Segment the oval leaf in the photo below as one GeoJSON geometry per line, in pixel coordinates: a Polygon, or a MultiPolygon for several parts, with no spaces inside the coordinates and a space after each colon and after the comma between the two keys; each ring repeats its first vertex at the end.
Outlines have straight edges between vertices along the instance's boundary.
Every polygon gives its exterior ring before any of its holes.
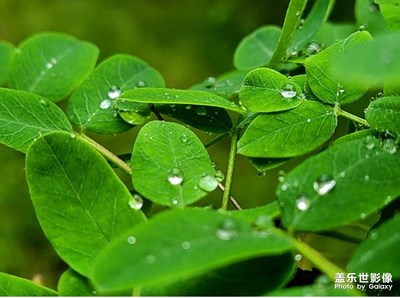
{"type": "Polygon", "coordinates": [[[300,231],[323,231],[357,220],[364,219],[369,214],[389,203],[391,199],[400,195],[400,153],[387,152],[378,139],[368,136],[363,138],[336,143],[324,151],[308,159],[288,174],[280,185],[277,193],[282,209],[282,219],[284,224],[292,229],[300,231]]]}
{"type": "MultiPolygon", "coordinates": [[[[345,39],[338,42],[317,54],[306,59],[306,64],[305,64],[308,82],[314,94],[321,100],[327,103],[333,104],[338,103],[342,105],[351,103],[359,99],[367,92],[370,87],[370,84],[365,84],[355,83],[345,79],[342,75],[338,75],[331,69],[343,57],[343,52],[356,45],[365,43],[372,40],[370,34],[365,31],[357,32],[345,39]]],[[[346,74],[350,68],[348,65],[346,68],[346,74]]]]}
{"type": "Polygon", "coordinates": [[[10,65],[9,84],[11,88],[33,92],[46,97],[53,101],[58,101],[68,96],[92,71],[95,65],[99,51],[93,44],[79,40],[69,35],[57,33],[41,33],[30,37],[21,43],[10,65]]]}
{"type": "Polygon", "coordinates": [[[371,102],[366,111],[365,115],[367,120],[371,127],[379,131],[383,131],[388,130],[400,136],[400,97],[396,97],[383,97],[371,102]]]}
{"type": "Polygon", "coordinates": [[[100,289],[122,289],[136,286],[156,284],[186,278],[240,261],[257,257],[281,254],[290,250],[292,245],[290,240],[273,229],[258,231],[247,220],[233,217],[209,210],[201,209],[187,209],[183,211],[177,210],[165,212],[157,216],[147,224],[132,230],[130,234],[136,239],[135,244],[130,245],[125,238],[117,241],[105,250],[96,263],[94,282],[100,289]]]}
{"type": "Polygon", "coordinates": [[[0,296],[58,296],[56,292],[48,288],[43,287],[36,284],[29,280],[10,275],[0,272],[0,296]]]}
{"type": "Polygon", "coordinates": [[[102,156],[91,148],[79,137],[66,133],[59,132],[49,134],[37,139],[31,146],[27,154],[26,163],[27,180],[35,210],[41,226],[46,236],[50,241],[60,257],[72,268],[79,273],[87,277],[91,275],[93,263],[99,251],[106,246],[114,239],[139,222],[141,218],[141,211],[132,210],[128,203],[131,198],[131,194],[102,156]]]}
{"type": "Polygon", "coordinates": [[[239,97],[242,104],[251,112],[274,112],[292,109],[300,105],[302,101],[301,96],[301,88],[291,80],[285,76],[274,70],[266,68],[259,68],[248,73],[245,78],[243,85],[240,89],[239,97]]]}
{"type": "Polygon", "coordinates": [[[154,202],[171,207],[181,207],[194,202],[207,195],[208,191],[212,191],[216,188],[218,183],[215,177],[215,170],[212,165],[209,155],[201,142],[193,132],[181,125],[174,123],[159,121],[153,121],[146,124],[140,131],[133,148],[131,164],[133,173],[132,177],[134,187],[140,194],[154,202]],[[201,181],[205,177],[209,177],[209,188],[205,187],[201,187],[201,181]]]}
{"type": "Polygon", "coordinates": [[[0,73],[0,84],[3,84],[8,80],[9,66],[15,51],[14,46],[10,43],[3,41],[0,40],[0,66],[1,64],[0,73]]]}
{"type": "Polygon", "coordinates": [[[400,269],[398,265],[400,261],[400,250],[398,249],[400,245],[400,216],[397,216],[387,221],[369,234],[368,238],[358,247],[348,265],[349,272],[370,272],[382,273],[386,272],[391,274],[394,279],[400,279],[400,269]]]}
{"type": "Polygon", "coordinates": [[[238,143],[238,153],[251,157],[280,158],[299,156],[316,149],[329,139],[333,133],[337,123],[337,119],[331,107],[312,101],[305,101],[295,109],[284,112],[258,115],[250,124],[241,138],[238,143]]]}
{"type": "Polygon", "coordinates": [[[72,122],[87,130],[99,133],[117,133],[125,131],[133,127],[119,117],[115,108],[115,99],[124,91],[135,88],[151,86],[152,87],[164,87],[164,81],[162,77],[158,72],[143,61],[135,57],[127,55],[115,55],[102,62],[83,84],[74,92],[69,101],[68,111],[68,115],[72,122]]]}
{"type": "Polygon", "coordinates": [[[46,99],[38,95],[22,91],[13,90],[0,88],[0,142],[16,150],[26,152],[28,148],[35,138],[43,134],[54,131],[67,131],[72,132],[72,127],[62,110],[58,106],[46,99]]]}

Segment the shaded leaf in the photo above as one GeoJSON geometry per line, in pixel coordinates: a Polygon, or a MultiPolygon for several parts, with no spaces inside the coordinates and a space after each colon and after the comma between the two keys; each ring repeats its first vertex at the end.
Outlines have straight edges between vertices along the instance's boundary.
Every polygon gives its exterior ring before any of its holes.
{"type": "Polygon", "coordinates": [[[181,125],[175,123],[159,121],[152,121],[143,126],[138,135],[133,149],[131,162],[133,174],[132,177],[134,187],[140,194],[154,202],[171,207],[181,207],[194,202],[207,195],[208,192],[214,190],[217,186],[218,182],[214,179],[215,171],[207,152],[202,143],[192,131],[181,125]],[[203,177],[209,177],[213,187],[207,191],[201,188],[199,183],[203,177]]]}
{"type": "Polygon", "coordinates": [[[399,17],[400,13],[400,1],[398,0],[376,0],[376,3],[379,4],[380,11],[384,18],[385,22],[392,31],[400,29],[400,21],[399,17]]]}
{"type": "Polygon", "coordinates": [[[95,296],[96,293],[90,284],[89,280],[71,269],[68,269],[62,274],[58,283],[58,292],[60,296],[95,296]]]}
{"type": "Polygon", "coordinates": [[[274,70],[266,68],[259,68],[248,73],[245,78],[243,85],[240,89],[240,93],[239,95],[241,103],[251,112],[274,112],[292,109],[300,105],[302,101],[301,96],[301,90],[299,86],[285,76],[274,70]]]}
{"type": "Polygon", "coordinates": [[[238,153],[243,155],[252,157],[275,158],[282,158],[298,156],[316,149],[331,137],[335,129],[337,121],[336,117],[331,107],[312,101],[305,101],[295,109],[284,112],[258,115],[250,124],[241,138],[238,143],[238,153]]]}
{"type": "Polygon", "coordinates": [[[1,64],[0,73],[0,84],[3,84],[8,80],[9,66],[15,51],[15,50],[14,46],[10,43],[5,41],[0,40],[0,66],[1,64]]]}
{"type": "Polygon", "coordinates": [[[4,273],[0,273],[0,296],[58,296],[56,292],[48,288],[43,287],[36,284],[29,280],[11,275],[6,274],[4,273]]]}
{"type": "Polygon", "coordinates": [[[272,57],[278,42],[281,33],[281,29],[276,26],[264,26],[257,29],[253,32],[246,36],[239,44],[235,51],[234,56],[234,64],[237,69],[247,70],[262,66],[268,65],[272,57]]]}
{"type": "Polygon", "coordinates": [[[156,216],[147,224],[132,230],[130,234],[136,238],[135,245],[129,245],[125,239],[121,239],[105,249],[101,257],[97,260],[94,281],[99,288],[110,289],[119,289],[137,286],[154,285],[188,278],[210,270],[220,268],[241,261],[257,257],[281,254],[290,250],[292,246],[290,240],[274,230],[255,231],[248,221],[210,210],[200,209],[187,209],[182,211],[178,210],[168,211],[156,216]]]}
{"type": "Polygon", "coordinates": [[[35,138],[43,134],[54,131],[67,131],[72,132],[72,127],[64,113],[57,105],[42,97],[32,93],[27,92],[0,88],[0,142],[16,150],[26,152],[28,148],[35,138]]]}
{"type": "Polygon", "coordinates": [[[115,55],[102,62],[82,85],[74,92],[69,101],[68,111],[68,115],[72,122],[78,125],[83,129],[100,133],[116,133],[125,131],[133,127],[119,117],[114,106],[116,98],[124,91],[140,87],[164,87],[164,81],[161,75],[156,70],[140,59],[127,55],[115,55]]]}
{"type": "Polygon", "coordinates": [[[356,0],[355,9],[356,24],[363,27],[367,30],[373,35],[378,35],[383,33],[388,32],[388,29],[384,19],[380,11],[379,6],[375,2],[375,0],[356,0]]]}
{"type": "Polygon", "coordinates": [[[58,33],[39,33],[28,38],[21,43],[10,65],[9,84],[11,88],[33,92],[46,97],[53,101],[59,101],[67,96],[91,73],[95,65],[99,51],[93,44],[79,40],[69,35],[58,33]]]}
{"type": "Polygon", "coordinates": [[[73,269],[84,276],[91,276],[93,263],[99,251],[110,243],[114,238],[119,236],[134,225],[143,221],[141,211],[136,211],[130,208],[128,203],[131,198],[130,193],[103,157],[86,144],[81,137],[61,132],[46,135],[37,139],[31,146],[27,154],[26,165],[27,179],[31,196],[39,222],[46,236],[50,241],[60,257],[73,269]]]}
{"type": "Polygon", "coordinates": [[[333,44],[339,40],[344,39],[356,31],[356,25],[349,23],[340,23],[324,22],[314,39],[315,42],[320,45],[324,48],[333,44]]]}
{"type": "Polygon", "coordinates": [[[383,131],[388,130],[400,136],[400,97],[391,96],[393,97],[383,97],[371,102],[366,111],[365,115],[367,120],[371,127],[379,131],[383,131]]]}
{"type": "MultiPolygon", "coordinates": [[[[308,57],[305,64],[308,82],[314,94],[321,100],[327,103],[333,104],[337,103],[342,104],[347,104],[355,101],[362,97],[367,91],[369,89],[370,85],[366,83],[355,83],[344,78],[344,75],[338,75],[332,70],[332,66],[336,64],[342,57],[344,52],[357,45],[363,45],[368,44],[372,39],[368,32],[364,31],[360,32],[356,32],[344,40],[339,41],[333,45],[315,55],[308,57]]],[[[343,66],[343,71],[346,70],[346,76],[349,72],[348,69],[353,69],[349,65],[343,66]]],[[[358,56],[357,59],[362,63],[365,61],[358,56]]]]}
{"type": "Polygon", "coordinates": [[[334,144],[324,151],[308,159],[285,176],[285,181],[279,185],[277,194],[282,208],[282,220],[286,226],[299,231],[324,231],[357,220],[366,218],[370,214],[376,211],[400,194],[400,153],[387,152],[378,139],[371,136],[334,144]]]}
{"type": "Polygon", "coordinates": [[[240,217],[246,219],[250,222],[257,226],[259,225],[261,221],[267,220],[268,218],[273,219],[279,217],[281,213],[281,211],[278,205],[278,201],[274,201],[262,206],[243,210],[239,210],[231,211],[232,216],[235,216],[240,217]]]}
{"type": "Polygon", "coordinates": [[[259,175],[263,175],[267,171],[271,169],[273,169],[280,166],[290,160],[290,158],[249,158],[250,163],[255,167],[259,174],[259,175]]]}

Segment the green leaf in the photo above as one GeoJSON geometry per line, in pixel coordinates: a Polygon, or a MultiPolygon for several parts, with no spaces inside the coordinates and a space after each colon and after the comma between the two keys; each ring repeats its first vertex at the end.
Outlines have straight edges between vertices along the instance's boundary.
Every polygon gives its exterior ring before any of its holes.
{"type": "Polygon", "coordinates": [[[114,238],[119,236],[134,225],[141,221],[141,211],[135,211],[129,207],[130,193],[106,161],[100,154],[85,143],[81,137],[62,132],[58,132],[45,135],[37,139],[31,146],[27,154],[26,165],[27,179],[31,196],[39,222],[46,236],[50,241],[60,257],[72,268],[79,273],[87,277],[91,275],[94,260],[101,249],[108,245],[114,238]]]}
{"type": "Polygon", "coordinates": [[[285,76],[274,70],[266,68],[260,68],[249,72],[246,76],[242,87],[241,87],[239,96],[242,104],[251,112],[272,112],[283,111],[295,108],[302,103],[301,94],[301,90],[299,86],[285,76]]]}
{"type": "Polygon", "coordinates": [[[250,163],[255,167],[258,172],[259,175],[264,175],[267,171],[275,168],[280,166],[290,160],[289,158],[249,158],[250,163]]]}
{"type": "Polygon", "coordinates": [[[277,193],[282,209],[282,220],[286,227],[299,231],[324,231],[357,220],[366,218],[368,214],[375,212],[400,194],[400,152],[395,153],[385,148],[378,139],[368,136],[361,139],[356,139],[334,144],[324,151],[308,159],[286,175],[284,182],[280,184],[277,193]]]}
{"type": "Polygon", "coordinates": [[[15,51],[15,49],[13,45],[12,44],[5,41],[0,40],[0,66],[1,64],[0,73],[0,84],[3,84],[8,80],[9,66],[15,51]]]}
{"type": "Polygon", "coordinates": [[[214,190],[217,186],[218,182],[215,177],[215,172],[208,154],[202,143],[192,131],[181,125],[175,123],[159,121],[152,121],[143,126],[138,135],[133,149],[131,162],[133,174],[132,177],[134,187],[140,194],[154,202],[171,207],[181,207],[194,202],[207,195],[208,192],[214,190]],[[209,178],[210,188],[201,188],[201,182],[209,178]]]}
{"type": "Polygon", "coordinates": [[[398,248],[400,245],[400,216],[397,215],[371,232],[368,237],[357,249],[353,255],[348,265],[349,272],[373,272],[380,273],[387,272],[392,274],[393,279],[400,279],[400,269],[398,265],[400,261],[400,251],[398,248]]]}
{"type": "Polygon", "coordinates": [[[380,11],[383,16],[386,23],[392,31],[400,29],[400,21],[399,17],[400,13],[400,1],[398,0],[376,0],[376,3],[379,4],[380,11]]]}
{"type": "Polygon", "coordinates": [[[72,132],[72,128],[67,118],[61,109],[53,103],[42,97],[32,93],[21,91],[0,88],[0,142],[16,150],[26,152],[28,148],[35,138],[43,134],[54,131],[67,131],[72,132]]]}
{"type": "Polygon", "coordinates": [[[88,279],[81,275],[71,269],[67,269],[61,276],[58,285],[58,292],[60,296],[95,296],[96,292],[94,290],[91,286],[88,279]]]}
{"type": "Polygon", "coordinates": [[[58,101],[68,96],[92,71],[95,65],[99,51],[93,44],[79,40],[69,35],[57,33],[39,33],[28,38],[21,43],[10,65],[9,84],[11,88],[33,92],[48,98],[53,101],[58,101]]]}
{"type": "Polygon", "coordinates": [[[125,238],[115,242],[103,252],[96,262],[94,282],[100,289],[122,289],[136,286],[153,285],[187,278],[237,262],[263,256],[279,255],[289,251],[292,246],[291,241],[274,229],[260,231],[254,230],[252,225],[246,220],[219,213],[213,210],[197,209],[176,210],[168,211],[156,216],[147,224],[132,230],[130,234],[136,239],[135,245],[129,245],[125,238]]]}
{"type": "Polygon", "coordinates": [[[43,287],[36,284],[29,280],[10,275],[0,272],[0,296],[58,296],[57,292],[54,291],[48,288],[43,287]]]}
{"type": "Polygon", "coordinates": [[[302,97],[313,100],[318,100],[312,91],[308,83],[306,74],[300,74],[302,75],[298,75],[291,77],[291,79],[294,83],[300,87],[303,93],[302,97]]]}
{"type": "Polygon", "coordinates": [[[310,43],[319,30],[321,26],[329,14],[329,9],[331,0],[316,0],[310,12],[307,17],[304,21],[303,25],[295,31],[288,49],[288,53],[298,52],[304,49],[308,43],[310,43]]]}
{"type": "Polygon", "coordinates": [[[388,130],[400,136],[400,97],[391,96],[393,97],[382,97],[370,103],[365,113],[366,119],[371,126],[373,128],[379,131],[383,131],[388,130]]]}
{"type": "Polygon", "coordinates": [[[222,108],[242,114],[246,112],[234,103],[224,98],[206,91],[196,90],[184,90],[161,88],[140,88],[138,89],[134,89],[123,92],[120,97],[116,100],[117,108],[125,109],[123,105],[130,102],[138,103],[166,104],[171,105],[196,105],[222,108]]]}
{"type": "Polygon", "coordinates": [[[284,112],[258,115],[250,124],[241,138],[238,143],[238,153],[250,157],[277,158],[282,158],[298,156],[314,150],[318,148],[326,141],[330,138],[334,131],[337,123],[337,119],[331,107],[312,101],[305,101],[295,109],[284,112]]]}
{"type": "Polygon", "coordinates": [[[329,46],[333,44],[339,40],[344,39],[357,30],[354,24],[343,23],[339,23],[325,22],[320,28],[319,32],[317,34],[314,39],[315,42],[323,47],[329,46]]]}
{"type": "Polygon", "coordinates": [[[268,293],[268,295],[273,296],[296,297],[310,297],[314,296],[318,297],[337,296],[349,296],[352,294],[346,290],[340,289],[335,289],[334,285],[329,285],[327,286],[323,285],[315,284],[312,285],[292,287],[275,291],[271,293],[268,293]]]}
{"type": "Polygon", "coordinates": [[[378,2],[374,0],[356,0],[355,10],[356,24],[365,28],[374,36],[384,33],[388,32],[387,26],[378,6],[375,2],[378,2]]]}
{"type": "Polygon", "coordinates": [[[247,220],[256,224],[257,225],[269,218],[269,219],[273,219],[279,217],[281,213],[281,211],[276,200],[263,206],[243,210],[239,210],[231,211],[232,216],[235,216],[247,219],[247,220]]]}
{"type": "MultiPolygon", "coordinates": [[[[355,101],[362,97],[367,91],[371,85],[364,83],[355,83],[345,79],[342,75],[338,75],[331,69],[342,57],[343,53],[356,45],[365,45],[372,39],[369,33],[365,31],[354,33],[346,39],[338,42],[317,54],[307,58],[305,64],[308,82],[314,94],[321,100],[327,103],[333,104],[338,103],[344,105],[355,101]]],[[[353,68],[346,66],[346,73],[349,73],[349,69],[353,68]]],[[[365,61],[357,57],[358,60],[363,62],[365,61]]]]}
{"type": "Polygon", "coordinates": [[[209,77],[202,82],[189,88],[195,90],[201,90],[210,92],[225,98],[230,99],[238,95],[241,86],[244,80],[244,78],[248,71],[238,70],[229,72],[217,77],[217,78],[213,77],[209,77]]]}
{"type": "Polygon", "coordinates": [[[146,296],[257,296],[276,289],[286,283],[293,273],[294,266],[294,259],[292,253],[288,253],[270,257],[260,257],[232,264],[222,268],[210,271],[195,277],[165,284],[142,288],[141,295],[146,296]]]}
{"type": "Polygon", "coordinates": [[[276,26],[264,26],[259,28],[244,38],[239,44],[235,51],[234,56],[234,64],[237,69],[246,70],[268,65],[272,57],[278,42],[281,33],[281,29],[276,26]]]}
{"type": "Polygon", "coordinates": [[[115,55],[102,62],[82,85],[74,92],[69,101],[68,115],[72,122],[78,125],[83,129],[100,133],[117,133],[125,131],[132,127],[118,116],[114,106],[116,98],[124,91],[140,87],[164,87],[164,81],[161,75],[153,68],[143,61],[135,57],[127,55],[115,55]]]}

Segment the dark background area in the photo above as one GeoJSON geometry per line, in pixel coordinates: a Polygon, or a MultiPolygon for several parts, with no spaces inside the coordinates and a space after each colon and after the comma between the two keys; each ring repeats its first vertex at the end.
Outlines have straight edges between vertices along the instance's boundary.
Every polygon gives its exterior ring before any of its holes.
{"type": "MultiPolygon", "coordinates": [[[[100,60],[117,53],[127,53],[143,59],[163,74],[168,87],[179,88],[186,88],[205,79],[209,76],[216,76],[233,68],[233,54],[236,46],[243,37],[260,26],[266,24],[282,25],[288,0],[185,0],[122,0],[116,1],[102,0],[0,0],[0,38],[16,44],[31,34],[43,31],[57,31],[69,33],[80,39],[92,42],[100,48],[100,60]]],[[[45,284],[54,287],[60,274],[66,267],[58,258],[43,234],[38,223],[30,200],[24,173],[24,155],[0,144],[0,271],[28,278],[42,279],[45,284]]],[[[274,199],[274,192],[277,181],[278,169],[270,171],[267,175],[259,177],[246,159],[239,156],[235,173],[233,194],[244,207],[252,207],[262,205],[274,199]]],[[[130,152],[136,130],[116,136],[92,136],[117,154],[130,152]]],[[[337,0],[335,8],[330,19],[337,22],[353,22],[354,1],[337,0]]],[[[210,153],[217,166],[225,172],[229,142],[223,142],[210,149],[210,153]]],[[[217,191],[207,199],[200,204],[208,204],[220,200],[221,193],[217,191]]],[[[286,170],[290,168],[291,164],[283,166],[286,170]]]]}

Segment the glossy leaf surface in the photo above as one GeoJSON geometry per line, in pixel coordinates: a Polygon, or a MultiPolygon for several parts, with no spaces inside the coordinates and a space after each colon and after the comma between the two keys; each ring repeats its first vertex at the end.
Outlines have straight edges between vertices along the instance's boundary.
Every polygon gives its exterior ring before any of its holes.
{"type": "Polygon", "coordinates": [[[4,273],[0,273],[0,295],[3,296],[58,296],[56,292],[48,288],[43,287],[36,284],[29,280],[22,278],[10,275],[4,273]]]}

